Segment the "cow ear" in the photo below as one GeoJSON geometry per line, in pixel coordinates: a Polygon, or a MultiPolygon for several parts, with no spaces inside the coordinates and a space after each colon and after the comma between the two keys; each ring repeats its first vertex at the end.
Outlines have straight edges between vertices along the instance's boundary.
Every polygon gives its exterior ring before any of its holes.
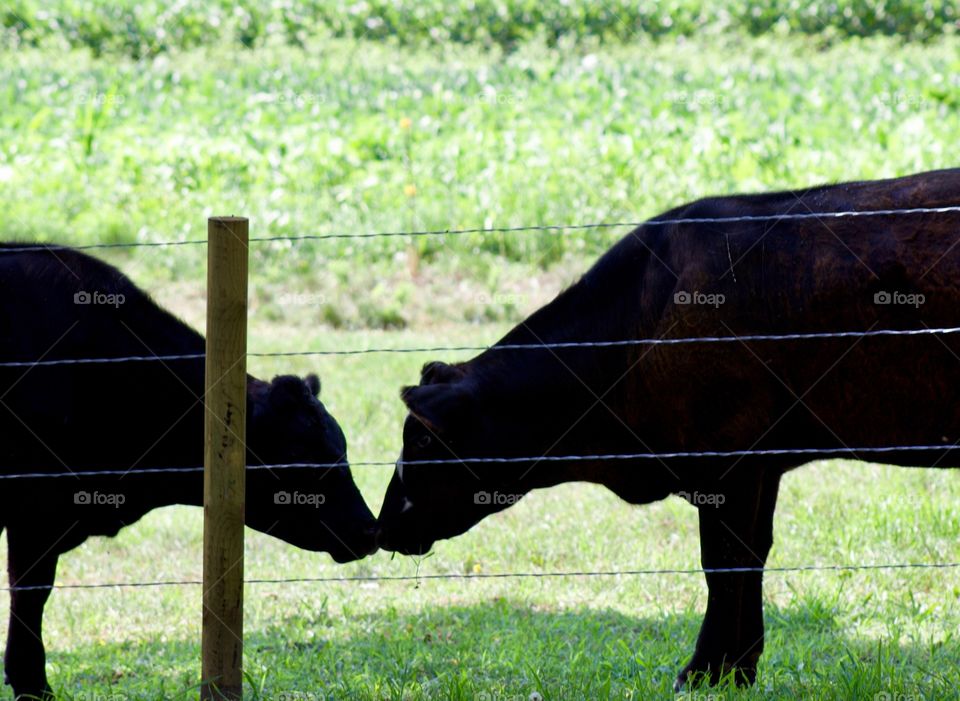
{"type": "Polygon", "coordinates": [[[427,362],[422,368],[421,373],[421,385],[453,382],[460,379],[464,376],[464,371],[458,366],[452,366],[440,361],[427,362]]]}
{"type": "Polygon", "coordinates": [[[306,376],[304,380],[307,387],[311,394],[315,397],[319,397],[321,389],[321,383],[319,378],[316,374],[312,373],[306,376]]]}
{"type": "Polygon", "coordinates": [[[405,387],[400,394],[411,413],[433,430],[440,432],[449,431],[451,427],[464,420],[467,416],[473,397],[467,388],[461,383],[446,383],[405,387]]]}
{"type": "Polygon", "coordinates": [[[299,377],[291,375],[276,376],[270,384],[269,393],[269,403],[276,409],[280,410],[296,408],[303,405],[313,393],[308,383],[299,377]]]}

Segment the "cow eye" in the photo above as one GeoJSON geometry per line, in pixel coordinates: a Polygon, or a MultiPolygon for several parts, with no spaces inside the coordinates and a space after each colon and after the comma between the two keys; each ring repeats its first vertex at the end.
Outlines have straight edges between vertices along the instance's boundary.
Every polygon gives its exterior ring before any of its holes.
{"type": "Polygon", "coordinates": [[[432,438],[428,435],[423,435],[417,442],[417,446],[420,448],[426,448],[432,442],[432,438]]]}

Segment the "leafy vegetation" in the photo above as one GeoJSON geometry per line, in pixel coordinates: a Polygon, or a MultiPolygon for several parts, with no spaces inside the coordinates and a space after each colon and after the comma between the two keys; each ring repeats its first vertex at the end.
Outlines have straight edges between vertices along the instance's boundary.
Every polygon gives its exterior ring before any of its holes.
{"type": "Polygon", "coordinates": [[[665,0],[658,2],[569,0],[565,2],[532,2],[528,0],[333,0],[249,0],[238,3],[225,2],[193,3],[165,0],[102,2],[95,0],[13,0],[0,11],[0,20],[9,30],[11,43],[36,44],[52,39],[98,52],[117,51],[136,57],[224,42],[250,47],[275,42],[300,45],[317,34],[360,39],[391,39],[404,43],[473,43],[511,47],[537,37],[553,45],[564,38],[628,42],[640,37],[685,37],[722,32],[761,34],[769,32],[813,34],[827,38],[884,35],[923,40],[955,31],[960,14],[954,0],[723,0],[711,3],[700,0],[665,0]]]}

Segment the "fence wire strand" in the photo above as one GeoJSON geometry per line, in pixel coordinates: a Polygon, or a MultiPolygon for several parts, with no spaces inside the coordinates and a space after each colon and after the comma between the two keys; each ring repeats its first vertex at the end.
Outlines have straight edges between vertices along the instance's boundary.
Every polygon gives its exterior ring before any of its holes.
{"type": "MultiPolygon", "coordinates": [[[[948,335],[960,333],[960,327],[942,327],[915,329],[879,329],[863,331],[837,331],[777,334],[759,334],[666,338],[645,338],[604,341],[577,341],[519,344],[496,344],[489,346],[448,346],[393,348],[386,347],[337,350],[320,350],[247,353],[247,357],[266,358],[323,356],[341,356],[396,353],[401,354],[430,353],[477,352],[516,350],[530,351],[579,348],[605,348],[639,346],[666,346],[699,343],[733,343],[878,337],[887,336],[905,336],[948,335]]],[[[0,368],[28,368],[48,366],[135,362],[196,360],[206,358],[204,353],[142,356],[130,356],[107,358],[58,359],[32,361],[10,361],[0,362],[0,368]]]]}
{"type": "MultiPolygon", "coordinates": [[[[936,569],[960,569],[960,562],[916,563],[903,563],[851,564],[845,565],[809,565],[766,567],[734,567],[728,568],[597,570],[530,572],[461,573],[442,573],[407,575],[376,575],[245,579],[244,584],[257,585],[315,583],[355,583],[412,582],[448,580],[474,580],[572,578],[638,576],[652,575],[656,576],[755,573],[788,573],[936,569]]],[[[89,590],[113,588],[142,588],[184,586],[202,586],[202,580],[161,580],[157,581],[63,584],[0,587],[0,591],[24,591],[57,589],[74,590],[89,590]]]]}
{"type": "Polygon", "coordinates": [[[148,248],[202,245],[208,244],[206,239],[190,240],[145,241],[133,242],[100,243],[72,245],[50,243],[26,244],[22,246],[16,246],[0,247],[0,254],[46,251],[95,250],[113,249],[148,248]]]}
{"type": "MultiPolygon", "coordinates": [[[[281,236],[253,237],[249,239],[250,243],[264,243],[314,241],[337,239],[361,239],[402,237],[447,236],[538,231],[590,230],[647,226],[664,226],[698,224],[729,224],[759,222],[778,222],[796,220],[813,220],[932,214],[960,213],[960,205],[953,206],[819,212],[803,212],[763,215],[745,215],[725,217],[690,217],[653,219],[644,221],[603,222],[583,224],[562,224],[464,228],[456,229],[373,232],[355,234],[345,233],[281,236]]],[[[207,244],[207,239],[146,242],[133,242],[101,243],[70,246],[59,244],[30,244],[0,249],[0,254],[49,250],[85,250],[200,245],[207,244]]]]}
{"type": "MultiPolygon", "coordinates": [[[[475,457],[423,460],[362,461],[346,463],[312,463],[308,462],[247,465],[248,470],[279,471],[297,469],[312,469],[319,470],[349,467],[442,466],[484,464],[521,464],[532,463],[611,461],[686,459],[688,458],[737,458],[755,456],[794,456],[801,457],[812,456],[865,455],[918,452],[948,452],[960,449],[956,443],[935,445],[875,446],[859,447],[786,448],[716,451],[690,451],[598,454],[525,456],[519,457],[475,457]]],[[[203,466],[119,469],[95,471],[39,472],[0,474],[0,480],[63,478],[83,478],[118,477],[159,474],[175,474],[203,472],[203,466]]]]}

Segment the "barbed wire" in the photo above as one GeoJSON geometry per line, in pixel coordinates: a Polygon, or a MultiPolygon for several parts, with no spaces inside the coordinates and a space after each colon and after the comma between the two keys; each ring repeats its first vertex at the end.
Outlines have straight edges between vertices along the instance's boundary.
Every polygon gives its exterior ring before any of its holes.
{"type": "Polygon", "coordinates": [[[71,245],[50,243],[26,244],[22,246],[8,246],[0,247],[0,254],[9,253],[18,253],[44,251],[58,251],[137,248],[144,247],[166,247],[200,245],[205,245],[209,242],[205,239],[190,240],[143,241],[133,242],[100,243],[71,245]]]}
{"type": "MultiPolygon", "coordinates": [[[[436,466],[470,464],[516,464],[537,463],[682,459],[687,458],[725,458],[759,456],[796,456],[880,454],[960,450],[957,444],[928,445],[802,448],[750,449],[722,451],[690,451],[533,456],[515,457],[470,457],[445,459],[372,461],[317,463],[306,462],[248,465],[247,470],[278,471],[296,469],[330,469],[352,467],[436,466]]],[[[96,471],[42,472],[0,474],[0,480],[62,478],[96,478],[117,476],[192,473],[205,471],[203,466],[119,469],[96,471]]]]}
{"type": "MultiPolygon", "coordinates": [[[[763,215],[744,215],[724,217],[691,217],[652,219],[643,221],[602,222],[583,224],[558,224],[426,230],[372,232],[355,234],[341,233],[306,235],[251,237],[249,243],[293,242],[338,239],[363,239],[397,237],[452,236],[474,234],[509,233],[528,231],[550,231],[583,230],[647,226],[663,226],[697,224],[727,224],[771,221],[812,220],[929,214],[960,213],[960,205],[954,206],[902,208],[887,209],[820,212],[804,212],[763,215]]],[[[200,245],[208,243],[206,239],[191,240],[151,241],[84,244],[73,246],[58,244],[29,244],[22,246],[0,248],[0,254],[37,251],[113,249],[124,248],[200,245]]]]}
{"type": "MultiPolygon", "coordinates": [[[[489,580],[493,579],[593,577],[692,575],[716,574],[834,572],[921,569],[960,569],[960,562],[924,563],[902,563],[853,564],[845,565],[808,565],[765,567],[741,567],[686,569],[673,568],[663,569],[597,570],[530,572],[456,573],[442,573],[407,575],[374,575],[245,579],[244,583],[250,585],[316,583],[355,583],[410,582],[449,580],[489,580]]],[[[111,588],[142,588],[184,586],[202,586],[202,580],[160,580],[155,581],[60,584],[0,587],[0,591],[26,591],[60,589],[69,590],[87,590],[111,588]]]]}
{"type": "Polygon", "coordinates": [[[135,362],[158,361],[197,360],[206,358],[205,353],[197,353],[193,354],[136,356],[127,356],[96,358],[79,358],[57,359],[34,361],[10,361],[0,362],[0,368],[28,368],[52,366],[82,365],[89,364],[105,364],[135,362]]]}
{"type": "MultiPolygon", "coordinates": [[[[489,346],[446,346],[395,348],[391,347],[336,350],[263,352],[247,352],[247,357],[263,358],[355,355],[397,353],[407,354],[415,353],[478,352],[513,350],[543,350],[581,348],[604,348],[655,345],[678,345],[696,343],[719,343],[829,339],[892,336],[946,335],[960,333],[960,327],[929,328],[918,329],[878,329],[863,331],[837,331],[777,334],[754,334],[667,338],[646,338],[603,341],[579,341],[514,344],[496,344],[489,346]]],[[[142,356],[127,356],[104,358],[58,359],[34,361],[10,361],[0,362],[0,368],[37,367],[65,365],[132,362],[193,360],[206,358],[204,353],[142,356]]]]}
{"type": "Polygon", "coordinates": [[[929,207],[875,210],[790,213],[767,215],[744,215],[724,217],[690,217],[654,219],[643,221],[605,222],[586,224],[550,225],[537,225],[409,231],[377,232],[354,234],[328,234],[287,237],[283,236],[250,238],[251,242],[263,242],[374,238],[412,236],[416,237],[478,234],[489,233],[507,233],[530,231],[574,230],[650,226],[663,226],[697,224],[728,224],[750,222],[827,219],[924,214],[960,213],[960,206],[929,207]]]}
{"type": "Polygon", "coordinates": [[[604,348],[655,345],[679,345],[695,343],[723,343],[761,341],[776,341],[872,337],[883,336],[949,335],[960,332],[960,327],[944,327],[916,329],[879,329],[875,330],[773,334],[755,334],[668,338],[648,338],[602,341],[529,343],[525,344],[495,344],[491,346],[444,346],[401,348],[379,348],[311,351],[248,353],[248,357],[281,357],[327,355],[354,355],[383,353],[472,352],[515,350],[542,350],[580,348],[604,348]]]}

